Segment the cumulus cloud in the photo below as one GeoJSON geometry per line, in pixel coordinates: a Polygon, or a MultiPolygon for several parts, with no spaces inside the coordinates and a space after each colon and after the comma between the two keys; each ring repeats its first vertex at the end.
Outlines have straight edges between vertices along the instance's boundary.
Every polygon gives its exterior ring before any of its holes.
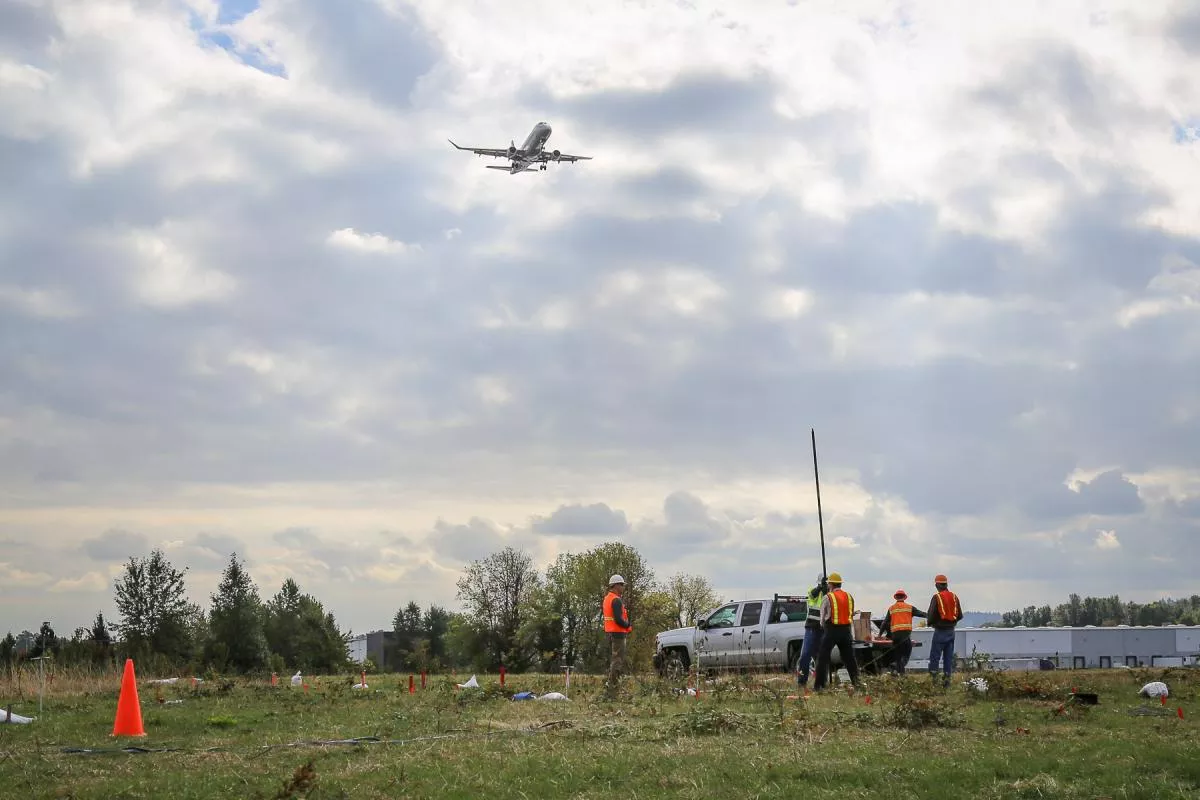
{"type": "Polygon", "coordinates": [[[365,234],[348,227],[336,230],[329,234],[326,241],[331,246],[347,250],[365,253],[386,254],[396,254],[404,252],[410,248],[405,243],[391,239],[382,234],[376,233],[365,234]]]}
{"type": "Polygon", "coordinates": [[[595,503],[588,505],[577,504],[561,506],[547,517],[535,517],[532,527],[535,532],[572,536],[619,537],[630,529],[630,525],[623,511],[611,509],[606,503],[595,503]]]}
{"type": "Polygon", "coordinates": [[[33,543],[3,548],[0,623],[20,628],[110,602],[104,566],[164,545],[204,601],[232,551],[244,555],[261,585],[273,587],[291,571],[356,628],[391,616],[394,591],[450,604],[461,565],[511,543],[548,562],[556,553],[616,537],[646,552],[660,572],[700,571],[730,593],[803,587],[820,566],[806,431],[819,430],[826,540],[859,597],[948,570],[973,608],[1053,602],[1069,587],[1146,599],[1190,585],[1180,554],[1194,551],[1200,492],[1200,287],[1198,21],[1194,8],[1130,3],[1093,12],[1058,3],[1036,15],[998,6],[979,27],[965,6],[867,2],[850,13],[800,4],[751,9],[712,0],[616,10],[516,1],[463,13],[438,0],[357,3],[351,11],[320,2],[150,4],[95,0],[43,4],[21,1],[0,7],[0,541],[33,543]],[[550,146],[596,159],[510,177],[445,142],[503,148],[542,119],[554,125],[550,146]],[[1102,532],[1139,531],[1117,566],[1102,532]],[[529,17],[540,20],[536,49],[525,36],[529,17]]]}
{"type": "Polygon", "coordinates": [[[1121,544],[1115,532],[1111,530],[1102,530],[1097,533],[1095,544],[1098,549],[1104,550],[1108,550],[1120,548],[1121,544]]]}
{"type": "Polygon", "coordinates": [[[123,562],[132,557],[142,558],[149,553],[149,539],[142,533],[117,529],[110,529],[93,538],[85,540],[82,544],[84,552],[93,560],[107,562],[123,562]]]}

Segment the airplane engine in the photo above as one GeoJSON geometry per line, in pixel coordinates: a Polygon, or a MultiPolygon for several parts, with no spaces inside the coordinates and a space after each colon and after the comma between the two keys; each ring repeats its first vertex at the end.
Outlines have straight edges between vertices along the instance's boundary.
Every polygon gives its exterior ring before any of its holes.
{"type": "Polygon", "coordinates": [[[517,150],[514,145],[513,147],[511,144],[507,151],[509,159],[513,158],[516,154],[517,150]]]}
{"type": "Polygon", "coordinates": [[[553,159],[553,160],[558,161],[560,157],[560,152],[558,149],[554,149],[551,154],[553,159]]]}

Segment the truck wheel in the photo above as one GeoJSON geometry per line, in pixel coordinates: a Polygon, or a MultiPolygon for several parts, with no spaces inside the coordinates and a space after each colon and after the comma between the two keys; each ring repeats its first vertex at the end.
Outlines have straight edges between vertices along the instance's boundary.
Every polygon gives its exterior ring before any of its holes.
{"type": "Polygon", "coordinates": [[[676,652],[672,652],[666,656],[664,666],[664,673],[665,677],[672,680],[676,680],[685,676],[687,672],[687,668],[680,654],[676,652]]]}

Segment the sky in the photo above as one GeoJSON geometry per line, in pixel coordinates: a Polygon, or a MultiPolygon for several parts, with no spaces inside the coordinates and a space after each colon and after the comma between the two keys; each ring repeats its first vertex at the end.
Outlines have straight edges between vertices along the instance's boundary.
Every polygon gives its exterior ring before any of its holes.
{"type": "Polygon", "coordinates": [[[232,552],[244,559],[264,598],[292,576],[355,633],[384,627],[408,600],[457,608],[455,583],[466,563],[512,544],[542,564],[609,540],[636,546],[658,575],[701,573],[729,598],[806,591],[821,566],[810,430],[816,430],[827,559],[864,609],[883,610],[897,587],[924,598],[942,571],[970,610],[1062,603],[1070,591],[1145,601],[1200,591],[1200,113],[1200,11],[1194,3],[1094,2],[902,2],[431,0],[8,0],[0,12],[0,631],[52,623],[61,634],[114,611],[112,585],[124,562],[158,547],[186,573],[191,598],[205,607],[232,552]],[[543,120],[554,126],[549,146],[594,160],[511,176],[449,146],[505,147],[543,120]]]}

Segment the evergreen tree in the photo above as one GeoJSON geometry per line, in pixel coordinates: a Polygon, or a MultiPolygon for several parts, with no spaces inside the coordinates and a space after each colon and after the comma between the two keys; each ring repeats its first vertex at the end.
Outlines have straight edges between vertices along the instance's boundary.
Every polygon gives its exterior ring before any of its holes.
{"type": "Polygon", "coordinates": [[[208,661],[218,667],[227,667],[242,672],[265,669],[268,659],[268,651],[263,622],[263,608],[257,590],[244,566],[234,553],[224,571],[216,593],[211,596],[212,606],[209,616],[209,634],[208,661]]]}
{"type": "Polygon", "coordinates": [[[425,637],[428,642],[428,650],[432,668],[437,668],[445,665],[448,651],[446,640],[452,615],[446,609],[432,604],[425,612],[423,618],[423,625],[425,637]]]}
{"type": "Polygon", "coordinates": [[[0,639],[0,664],[9,665],[13,664],[16,659],[16,647],[17,641],[10,630],[2,641],[0,639]]]}
{"type": "Polygon", "coordinates": [[[266,604],[264,630],[270,651],[281,658],[289,669],[332,672],[342,669],[348,659],[346,635],[339,630],[332,614],[327,614],[320,602],[310,595],[301,593],[299,586],[293,579],[287,578],[277,594],[266,604]]]}
{"type": "Polygon", "coordinates": [[[33,646],[30,651],[30,658],[36,658],[48,655],[53,657],[58,654],[59,646],[59,641],[49,621],[44,621],[37,635],[35,636],[33,646]]]}

